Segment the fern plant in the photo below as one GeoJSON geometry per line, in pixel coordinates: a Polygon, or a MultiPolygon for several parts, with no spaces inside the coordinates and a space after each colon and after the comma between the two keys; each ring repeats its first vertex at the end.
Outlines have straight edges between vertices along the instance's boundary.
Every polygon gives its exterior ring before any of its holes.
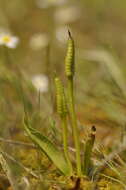
{"type": "Polygon", "coordinates": [[[25,115],[24,123],[25,129],[28,135],[32,140],[40,149],[41,151],[45,153],[48,157],[62,173],[66,176],[71,176],[75,174],[79,177],[83,177],[84,175],[88,175],[90,166],[91,166],[91,154],[94,143],[95,137],[95,127],[93,126],[89,135],[89,137],[85,145],[84,158],[82,162],[81,157],[81,149],[80,145],[79,132],[77,124],[77,119],[75,110],[74,91],[74,84],[73,84],[75,72],[75,52],[74,41],[72,37],[70,32],[68,32],[69,36],[68,40],[68,44],[66,56],[65,61],[65,74],[67,78],[68,85],[67,88],[67,96],[65,95],[65,91],[62,83],[60,79],[56,76],[55,78],[56,96],[57,112],[60,118],[62,129],[63,153],[45,136],[32,127],[28,117],[25,115]],[[74,143],[76,152],[76,169],[74,170],[70,155],[68,142],[69,136],[68,123],[68,119],[70,119],[71,126],[72,130],[73,138],[74,143]]]}

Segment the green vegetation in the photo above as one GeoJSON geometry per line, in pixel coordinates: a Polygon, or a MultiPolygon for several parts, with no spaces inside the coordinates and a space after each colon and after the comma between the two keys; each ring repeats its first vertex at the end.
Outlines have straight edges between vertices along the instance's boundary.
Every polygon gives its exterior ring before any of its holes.
{"type": "Polygon", "coordinates": [[[0,0],[0,190],[110,190],[126,190],[126,125],[126,64],[125,66],[126,58],[125,54],[126,44],[126,28],[125,24],[126,16],[126,4],[124,0],[108,0],[110,1],[98,0],[93,1],[85,0],[70,0],[15,0],[11,1],[5,0],[0,0]]]}
{"type": "Polygon", "coordinates": [[[24,122],[25,124],[25,129],[28,134],[31,138],[47,155],[54,163],[66,176],[70,176],[74,175],[74,171],[73,173],[72,168],[71,162],[69,156],[68,143],[68,139],[67,118],[68,112],[71,119],[70,122],[72,125],[73,134],[75,146],[76,156],[77,174],[75,174],[79,177],[83,176],[83,173],[87,175],[88,173],[89,165],[91,157],[91,152],[93,147],[95,136],[94,132],[96,127],[92,127],[92,131],[90,135],[90,139],[86,142],[85,153],[84,158],[85,156],[84,167],[84,172],[81,171],[81,158],[80,143],[78,130],[76,116],[74,103],[73,90],[73,79],[74,73],[73,69],[74,59],[74,44],[70,32],[69,33],[69,37],[67,54],[65,62],[66,68],[66,75],[68,78],[68,105],[67,107],[67,102],[65,96],[63,87],[61,81],[57,77],[55,78],[56,90],[57,107],[57,111],[59,114],[61,118],[61,124],[59,125],[63,126],[62,132],[63,134],[64,155],[65,158],[63,160],[63,155],[59,152],[49,140],[34,129],[30,127],[29,120],[28,122],[28,117],[26,117],[24,122]],[[67,111],[67,110],[69,106],[69,111],[67,111]],[[66,158],[66,160],[68,162],[64,162],[66,158]]]}

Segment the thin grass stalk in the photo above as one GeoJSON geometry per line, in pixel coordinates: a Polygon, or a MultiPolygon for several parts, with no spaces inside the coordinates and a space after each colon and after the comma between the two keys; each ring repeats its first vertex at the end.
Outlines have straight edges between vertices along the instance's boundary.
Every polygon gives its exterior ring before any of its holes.
{"type": "Polygon", "coordinates": [[[17,184],[17,180],[15,176],[10,162],[9,161],[8,162],[6,158],[6,161],[4,157],[0,152],[0,163],[2,167],[2,168],[7,176],[8,179],[13,189],[14,190],[21,190],[19,187],[18,182],[17,184]]]}
{"type": "Polygon", "coordinates": [[[46,50],[45,54],[46,52],[45,57],[45,65],[46,69],[45,67],[45,72],[48,77],[49,83],[49,96],[50,94],[49,99],[51,105],[52,103],[52,113],[55,109],[54,101],[54,97],[52,85],[52,77],[53,79],[52,72],[52,68],[53,70],[50,59],[51,55],[51,48],[49,43],[47,47],[46,46],[46,50]]]}

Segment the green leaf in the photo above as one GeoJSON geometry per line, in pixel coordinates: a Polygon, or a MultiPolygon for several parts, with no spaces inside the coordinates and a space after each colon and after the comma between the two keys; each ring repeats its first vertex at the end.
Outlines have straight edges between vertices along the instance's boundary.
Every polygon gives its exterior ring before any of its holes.
{"type": "Polygon", "coordinates": [[[64,156],[47,137],[44,136],[39,132],[30,126],[30,125],[27,119],[25,117],[24,123],[25,127],[25,131],[26,131],[28,135],[39,148],[44,152],[55,165],[64,175],[71,175],[71,171],[64,156]]]}

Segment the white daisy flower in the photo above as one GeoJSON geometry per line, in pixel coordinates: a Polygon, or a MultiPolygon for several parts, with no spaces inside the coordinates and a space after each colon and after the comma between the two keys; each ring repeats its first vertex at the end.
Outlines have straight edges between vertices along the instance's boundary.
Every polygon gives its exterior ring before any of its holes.
{"type": "Polygon", "coordinates": [[[9,48],[16,48],[17,45],[19,41],[19,38],[15,36],[10,35],[12,34],[6,33],[1,33],[0,36],[0,45],[4,45],[8,47],[9,48]]]}
{"type": "Polygon", "coordinates": [[[42,74],[38,74],[38,75],[33,76],[32,81],[31,79],[33,86],[38,90],[36,91],[40,91],[42,93],[48,92],[48,87],[49,83],[48,78],[46,75],[42,74]]]}

